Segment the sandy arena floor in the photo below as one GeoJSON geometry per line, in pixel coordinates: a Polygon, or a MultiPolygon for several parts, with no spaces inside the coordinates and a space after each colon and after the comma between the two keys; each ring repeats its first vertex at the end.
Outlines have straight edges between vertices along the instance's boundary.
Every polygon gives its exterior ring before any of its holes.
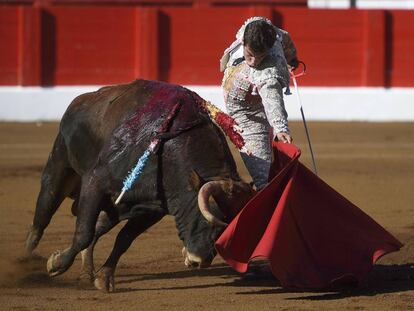
{"type": "MultiPolygon", "coordinates": [[[[414,310],[414,123],[385,124],[381,123],[309,123],[320,175],[325,181],[371,216],[405,244],[402,251],[385,256],[377,264],[371,274],[366,287],[335,292],[294,292],[285,290],[279,286],[276,280],[266,275],[257,277],[239,275],[217,257],[211,268],[203,270],[189,270],[185,268],[181,255],[181,247],[172,218],[167,216],[158,224],[140,236],[121,260],[116,275],[117,293],[105,294],[93,289],[85,290],[77,287],[77,278],[80,264],[79,257],[70,270],[61,276],[50,279],[45,270],[46,260],[53,251],[66,248],[71,242],[75,220],[70,211],[70,201],[65,201],[52,220],[36,252],[40,256],[37,260],[26,262],[21,260],[27,228],[32,219],[40,183],[40,176],[58,128],[57,123],[29,124],[0,123],[0,310],[86,310],[90,309],[109,310],[334,310],[414,310]]],[[[292,123],[293,136],[303,152],[301,161],[309,167],[311,162],[301,123],[292,123]]],[[[98,266],[106,257],[120,226],[101,239],[96,251],[96,261],[98,266]]]]}

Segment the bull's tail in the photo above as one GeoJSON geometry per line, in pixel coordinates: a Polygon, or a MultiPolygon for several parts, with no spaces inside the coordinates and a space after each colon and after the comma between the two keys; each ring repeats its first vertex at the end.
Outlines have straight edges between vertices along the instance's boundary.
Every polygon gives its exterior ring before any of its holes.
{"type": "Polygon", "coordinates": [[[29,255],[36,248],[42,236],[45,229],[48,225],[53,215],[61,204],[65,197],[76,197],[80,188],[80,178],[71,167],[68,161],[67,150],[62,136],[59,132],[41,177],[41,188],[38,197],[33,222],[28,234],[26,242],[26,250],[29,255]]]}

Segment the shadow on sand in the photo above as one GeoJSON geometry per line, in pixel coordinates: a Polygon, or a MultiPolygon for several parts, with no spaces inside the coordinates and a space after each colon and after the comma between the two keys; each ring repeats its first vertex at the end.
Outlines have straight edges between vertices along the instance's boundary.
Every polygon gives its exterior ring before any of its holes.
{"type": "Polygon", "coordinates": [[[374,296],[380,294],[402,292],[414,290],[414,264],[404,264],[400,265],[375,265],[366,283],[358,286],[346,286],[332,289],[328,289],[316,291],[308,290],[304,291],[300,290],[277,288],[238,293],[244,295],[255,294],[266,294],[287,293],[291,292],[300,293],[307,293],[307,295],[296,297],[287,298],[287,300],[336,300],[350,297],[367,296],[374,296]]]}
{"type": "MultiPolygon", "coordinates": [[[[288,300],[334,300],[362,296],[374,296],[380,294],[402,292],[414,290],[414,264],[388,265],[375,265],[366,283],[357,287],[347,287],[317,291],[288,289],[282,288],[277,279],[271,274],[266,262],[252,262],[246,274],[239,274],[226,264],[217,264],[207,269],[184,270],[171,272],[136,274],[117,274],[117,293],[141,291],[178,290],[187,289],[199,289],[223,286],[243,288],[242,292],[237,292],[238,295],[262,295],[286,293],[301,293],[305,295],[286,298],[288,300]],[[170,286],[147,288],[126,288],[122,286],[143,281],[160,280],[177,280],[194,277],[218,277],[221,281],[194,285],[170,286]],[[247,287],[253,289],[246,291],[247,287]]],[[[78,283],[49,277],[45,269],[47,259],[39,256],[28,258],[21,258],[15,261],[8,278],[10,282],[2,282],[1,287],[53,287],[76,288],[78,283]]]]}
{"type": "Polygon", "coordinates": [[[206,269],[200,269],[184,270],[172,272],[141,274],[118,274],[116,283],[118,286],[116,293],[132,291],[170,290],[195,289],[206,288],[210,288],[218,286],[237,286],[272,287],[280,287],[278,280],[268,273],[259,273],[263,270],[267,270],[266,268],[267,264],[255,262],[251,264],[249,270],[246,274],[241,274],[233,270],[232,268],[225,264],[218,264],[206,269]],[[209,283],[194,285],[173,286],[141,289],[131,288],[118,288],[126,284],[131,284],[142,281],[155,280],[175,280],[187,278],[191,278],[193,277],[201,278],[204,277],[219,277],[221,281],[213,283],[209,283]]]}
{"type": "Polygon", "coordinates": [[[368,296],[374,296],[379,294],[383,294],[409,291],[414,290],[414,264],[404,264],[400,265],[375,265],[365,285],[353,288],[346,288],[333,292],[327,292],[317,295],[296,297],[288,299],[295,300],[332,300],[341,299],[349,297],[368,296]]]}
{"type": "Polygon", "coordinates": [[[239,292],[236,294],[243,295],[262,295],[284,293],[302,293],[307,294],[302,296],[287,298],[289,300],[330,300],[341,299],[349,297],[366,296],[374,296],[380,294],[410,291],[414,289],[414,264],[390,265],[375,265],[365,285],[353,286],[331,289],[319,290],[321,291],[286,289],[281,287],[277,279],[271,275],[265,263],[254,263],[250,265],[248,272],[244,274],[240,274],[236,272],[230,267],[224,264],[216,265],[204,270],[186,270],[174,272],[147,274],[120,274],[117,283],[118,286],[117,293],[138,291],[167,290],[196,289],[209,288],[217,286],[225,286],[245,288],[253,288],[255,290],[239,292]],[[122,288],[123,285],[148,280],[179,279],[192,277],[219,277],[224,281],[205,284],[150,288],[141,289],[131,288],[122,288]]]}

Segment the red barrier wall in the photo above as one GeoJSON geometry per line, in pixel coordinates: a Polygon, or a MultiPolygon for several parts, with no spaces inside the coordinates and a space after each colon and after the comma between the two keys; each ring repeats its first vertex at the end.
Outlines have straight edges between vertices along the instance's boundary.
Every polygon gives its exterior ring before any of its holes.
{"type": "Polygon", "coordinates": [[[43,66],[42,81],[46,84],[56,85],[69,84],[106,84],[131,79],[135,74],[134,60],[135,62],[137,28],[136,21],[136,11],[126,7],[54,7],[44,11],[42,21],[43,46],[49,55],[43,58],[43,66]]]}
{"type": "Polygon", "coordinates": [[[267,16],[277,25],[289,31],[297,46],[300,58],[308,64],[308,74],[301,79],[301,84],[311,86],[414,86],[414,77],[410,74],[414,69],[414,40],[414,29],[411,22],[414,18],[414,11],[353,10],[311,10],[301,6],[252,6],[232,5],[230,0],[222,1],[206,0],[205,5],[195,6],[182,5],[144,6],[139,3],[132,5],[95,5],[67,4],[58,3],[77,2],[69,0],[56,0],[46,5],[18,5],[0,6],[0,85],[101,85],[126,82],[136,78],[158,79],[180,84],[207,85],[218,85],[223,75],[219,72],[218,63],[223,51],[232,41],[237,30],[246,18],[255,15],[267,16]]]}
{"type": "Polygon", "coordinates": [[[18,12],[17,8],[0,7],[0,85],[14,85],[19,84],[18,77],[19,59],[18,55],[19,47],[19,40],[18,24],[19,26],[18,12]]]}
{"type": "Polygon", "coordinates": [[[390,54],[388,72],[390,83],[391,85],[406,86],[414,86],[413,76],[414,68],[414,28],[413,24],[414,20],[414,11],[394,11],[390,13],[388,22],[392,25],[393,31],[387,32],[387,42],[391,43],[387,46],[389,56],[390,54]]]}

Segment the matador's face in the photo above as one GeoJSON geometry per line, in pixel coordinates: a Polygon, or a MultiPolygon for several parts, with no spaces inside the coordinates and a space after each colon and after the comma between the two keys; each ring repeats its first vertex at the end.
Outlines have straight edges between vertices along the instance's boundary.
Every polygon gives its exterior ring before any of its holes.
{"type": "Polygon", "coordinates": [[[244,45],[243,48],[243,52],[246,63],[251,67],[255,68],[259,66],[260,64],[265,58],[269,53],[270,50],[267,50],[263,52],[257,53],[259,52],[254,52],[250,47],[249,45],[244,45]]]}

